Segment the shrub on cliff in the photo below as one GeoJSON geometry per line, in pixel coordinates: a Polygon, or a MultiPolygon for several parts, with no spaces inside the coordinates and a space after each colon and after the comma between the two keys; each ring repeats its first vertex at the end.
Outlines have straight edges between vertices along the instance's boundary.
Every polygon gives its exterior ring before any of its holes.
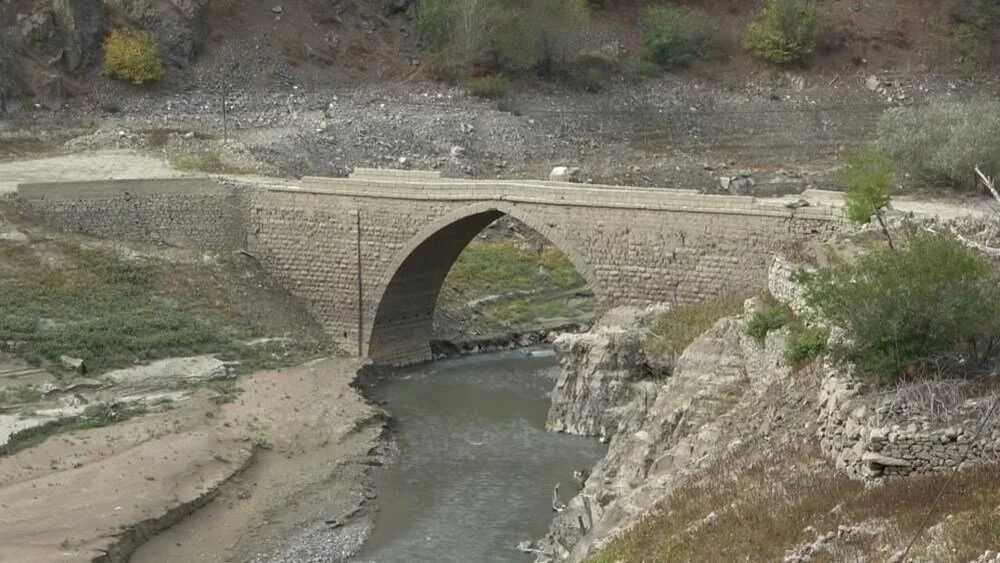
{"type": "Polygon", "coordinates": [[[878,121],[877,147],[888,156],[916,183],[962,188],[975,188],[974,169],[978,165],[986,175],[995,176],[1000,174],[1000,102],[993,100],[982,100],[968,103],[939,103],[923,107],[905,107],[888,110],[878,121]]]}
{"type": "Polygon", "coordinates": [[[643,58],[664,68],[669,68],[688,65],[696,58],[707,54],[718,44],[718,35],[715,27],[706,13],[689,7],[656,6],[647,8],[643,14],[641,40],[643,58]]]}
{"type": "Polygon", "coordinates": [[[776,305],[764,307],[754,312],[748,323],[748,332],[751,336],[760,341],[764,340],[768,332],[779,329],[787,324],[792,319],[791,311],[785,306],[776,305]]]}
{"type": "Polygon", "coordinates": [[[883,380],[941,374],[962,375],[988,371],[1000,356],[1000,276],[980,252],[966,247],[955,239],[919,232],[913,232],[897,252],[885,247],[876,249],[852,262],[839,262],[812,273],[801,272],[796,278],[805,285],[807,303],[831,324],[845,330],[845,337],[830,345],[834,361],[853,363],[861,376],[883,380]]]}
{"type": "Polygon", "coordinates": [[[816,40],[816,6],[812,0],[769,0],[755,19],[747,26],[742,39],[742,46],[755,56],[772,63],[784,65],[800,62],[813,53],[816,40]]]}
{"type": "Polygon", "coordinates": [[[789,334],[784,355],[786,362],[793,367],[800,367],[810,362],[825,352],[829,335],[828,331],[821,327],[812,327],[796,324],[792,328],[789,334]]]}
{"type": "Polygon", "coordinates": [[[104,42],[104,54],[103,73],[107,76],[129,81],[136,85],[161,78],[165,71],[158,54],[158,47],[152,38],[145,32],[122,29],[118,29],[111,32],[104,42]]]}

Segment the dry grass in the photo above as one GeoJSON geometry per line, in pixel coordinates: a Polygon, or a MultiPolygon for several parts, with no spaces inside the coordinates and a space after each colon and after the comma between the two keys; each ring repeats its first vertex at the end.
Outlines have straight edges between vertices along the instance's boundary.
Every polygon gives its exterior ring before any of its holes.
{"type": "Polygon", "coordinates": [[[745,296],[731,296],[670,310],[660,315],[654,322],[650,331],[643,344],[646,354],[650,356],[678,355],[697,337],[713,326],[720,318],[742,314],[745,296]]]}
{"type": "MultiPolygon", "coordinates": [[[[781,561],[789,550],[814,542],[818,536],[847,525],[861,531],[833,538],[822,552],[812,554],[812,561],[883,561],[909,543],[947,479],[947,474],[891,480],[882,486],[867,487],[834,470],[803,423],[808,410],[795,413],[793,400],[784,402],[778,412],[790,413],[781,428],[771,430],[768,437],[757,435],[663,499],[656,511],[591,559],[589,563],[703,561],[781,561]],[[712,513],[716,515],[710,523],[705,518],[712,513]]],[[[917,561],[967,562],[988,549],[1000,551],[1000,488],[996,487],[1000,472],[996,465],[959,472],[928,521],[929,532],[922,534],[910,554],[917,561]]],[[[754,421],[755,411],[743,404],[733,413],[737,420],[754,421]]],[[[787,396],[788,389],[773,391],[787,396]]],[[[773,398],[760,403],[773,405],[773,398]]]]}
{"type": "Polygon", "coordinates": [[[189,154],[171,153],[168,158],[170,165],[179,170],[193,172],[202,172],[212,174],[247,174],[252,173],[252,170],[233,165],[222,160],[219,155],[213,152],[204,151],[189,154]]]}

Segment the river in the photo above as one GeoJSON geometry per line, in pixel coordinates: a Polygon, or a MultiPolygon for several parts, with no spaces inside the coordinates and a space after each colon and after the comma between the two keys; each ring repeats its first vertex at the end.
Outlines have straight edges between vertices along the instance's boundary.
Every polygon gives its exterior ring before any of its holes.
{"type": "Polygon", "coordinates": [[[552,517],[551,500],[554,483],[560,482],[563,502],[575,494],[573,470],[591,467],[607,450],[597,440],[545,431],[545,422],[553,379],[543,373],[557,363],[554,356],[547,350],[536,350],[531,357],[522,351],[483,355],[434,363],[384,376],[375,387],[375,397],[384,400],[398,422],[395,435],[399,451],[398,460],[374,476],[379,505],[374,530],[357,561],[378,563],[450,561],[477,562],[530,562],[532,556],[514,550],[518,542],[544,536],[552,517]]]}

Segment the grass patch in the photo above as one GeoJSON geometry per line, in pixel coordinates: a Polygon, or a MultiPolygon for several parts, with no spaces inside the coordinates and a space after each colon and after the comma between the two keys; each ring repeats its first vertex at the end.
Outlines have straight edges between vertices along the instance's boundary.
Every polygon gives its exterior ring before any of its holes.
{"type": "Polygon", "coordinates": [[[42,399],[43,395],[42,391],[36,387],[29,385],[17,386],[4,389],[0,389],[0,407],[20,405],[36,403],[42,399]]]}
{"type": "Polygon", "coordinates": [[[779,329],[789,323],[792,319],[792,312],[788,307],[780,305],[762,307],[754,312],[748,323],[748,333],[753,337],[759,341],[763,341],[770,331],[779,329]]]}
{"type": "Polygon", "coordinates": [[[826,329],[819,327],[807,327],[795,322],[789,335],[784,356],[787,363],[797,369],[812,361],[826,352],[829,333],[826,329]]]}
{"type": "Polygon", "coordinates": [[[56,361],[63,354],[84,359],[91,373],[97,374],[143,361],[169,357],[214,352],[231,348],[234,344],[233,336],[192,313],[155,298],[150,292],[154,268],[148,263],[123,261],[110,252],[84,249],[63,244],[61,250],[69,263],[54,268],[38,260],[21,275],[0,281],[0,341],[15,341],[14,354],[34,365],[56,361]]]}
{"type": "Polygon", "coordinates": [[[598,305],[595,299],[590,299],[567,296],[555,298],[543,295],[541,296],[519,298],[505,303],[489,305],[483,308],[481,315],[486,322],[501,327],[522,326],[549,320],[564,319],[568,321],[591,319],[596,314],[598,305]]]}
{"type": "Polygon", "coordinates": [[[223,161],[217,153],[206,151],[186,154],[176,153],[171,153],[168,158],[170,165],[179,170],[193,172],[200,172],[214,174],[249,174],[254,171],[245,168],[233,165],[223,161]]]}
{"type": "Polygon", "coordinates": [[[55,242],[50,250],[59,255],[57,260],[42,259],[26,248],[0,251],[0,313],[0,342],[13,342],[10,352],[32,364],[57,363],[60,355],[82,358],[93,375],[151,360],[202,354],[219,354],[224,359],[241,361],[241,371],[276,368],[312,353],[320,353],[321,344],[284,346],[245,346],[243,339],[262,335],[253,327],[243,324],[229,312],[219,310],[217,300],[204,304],[185,302],[165,297],[159,291],[166,277],[177,266],[151,259],[124,260],[111,251],[87,249],[65,242],[55,242]]]}
{"type": "Polygon", "coordinates": [[[475,299],[496,294],[525,290],[542,291],[556,289],[570,289],[583,287],[586,282],[563,253],[553,248],[543,250],[538,254],[522,251],[516,241],[491,241],[487,242],[473,241],[459,256],[444,282],[466,298],[475,299]]]}
{"type": "Polygon", "coordinates": [[[127,405],[112,403],[108,404],[89,405],[79,416],[64,419],[48,424],[36,427],[16,434],[14,438],[4,446],[0,447],[0,455],[11,455],[19,451],[39,445],[52,436],[67,432],[98,428],[121,422],[146,413],[145,405],[127,405]]]}
{"type": "Polygon", "coordinates": [[[649,333],[643,343],[644,350],[648,356],[680,355],[692,341],[710,328],[721,318],[739,315],[743,312],[745,297],[739,296],[713,300],[671,310],[662,314],[655,320],[649,333]]]}

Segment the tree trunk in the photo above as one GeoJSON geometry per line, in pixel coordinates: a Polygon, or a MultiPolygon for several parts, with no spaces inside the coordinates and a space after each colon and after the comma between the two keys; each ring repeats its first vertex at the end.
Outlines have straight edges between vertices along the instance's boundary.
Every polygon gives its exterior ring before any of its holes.
{"type": "Polygon", "coordinates": [[[880,210],[876,210],[876,217],[879,223],[884,235],[887,240],[888,245],[891,250],[895,251],[894,243],[889,231],[886,223],[882,215],[880,210]]]}

